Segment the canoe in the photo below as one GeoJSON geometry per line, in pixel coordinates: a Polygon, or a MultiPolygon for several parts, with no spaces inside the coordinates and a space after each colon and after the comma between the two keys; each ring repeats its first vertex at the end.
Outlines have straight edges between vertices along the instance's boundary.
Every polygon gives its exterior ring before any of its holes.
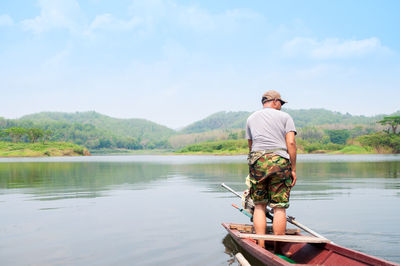
{"type": "MultiPolygon", "coordinates": [[[[256,244],[255,238],[258,238],[254,233],[254,229],[252,225],[246,224],[222,223],[222,224],[236,243],[250,255],[265,265],[293,265],[293,263],[304,265],[394,265],[400,265],[395,263],[391,262],[353,250],[337,245],[326,239],[315,238],[302,235],[298,229],[288,229],[285,236],[278,237],[278,240],[271,234],[263,235],[264,239],[271,239],[281,241],[281,245],[282,251],[292,253],[287,257],[279,256],[267,249],[273,246],[273,242],[266,240],[266,249],[262,248],[256,244]]],[[[267,227],[267,233],[271,231],[271,228],[267,227]]]]}

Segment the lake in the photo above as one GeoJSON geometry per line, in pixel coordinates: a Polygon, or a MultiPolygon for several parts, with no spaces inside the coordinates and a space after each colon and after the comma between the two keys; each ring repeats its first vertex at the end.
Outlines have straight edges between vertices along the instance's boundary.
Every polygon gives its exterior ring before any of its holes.
{"type": "MultiPolygon", "coordinates": [[[[239,192],[245,189],[244,180],[248,170],[245,156],[137,156],[124,156],[55,157],[49,158],[0,158],[0,265],[238,265],[234,258],[235,247],[220,222],[249,223],[248,218],[233,208],[230,203],[240,204],[239,199],[219,186],[223,182],[239,192]]],[[[396,231],[400,221],[400,155],[299,155],[298,160],[298,181],[291,194],[291,204],[287,214],[338,244],[385,259],[400,263],[400,233],[396,231]]]]}

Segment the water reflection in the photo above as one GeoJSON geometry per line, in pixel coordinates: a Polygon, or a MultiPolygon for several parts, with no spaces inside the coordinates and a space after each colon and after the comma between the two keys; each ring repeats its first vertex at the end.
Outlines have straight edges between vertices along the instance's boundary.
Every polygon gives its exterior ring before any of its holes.
{"type": "Polygon", "coordinates": [[[224,238],[222,242],[225,248],[225,253],[230,257],[228,261],[226,262],[230,265],[235,264],[236,262],[235,255],[240,252],[246,259],[250,264],[250,265],[257,266],[265,266],[261,262],[256,259],[249,253],[237,244],[232,237],[228,234],[224,237],[224,238]]]}
{"type": "Polygon", "coordinates": [[[8,193],[3,189],[18,189],[28,193],[36,195],[37,198],[43,200],[51,200],[71,198],[83,198],[98,197],[103,195],[105,191],[112,189],[112,187],[123,185],[127,187],[133,184],[142,184],[142,186],[134,186],[134,189],[144,189],[146,183],[160,179],[164,179],[168,176],[171,166],[165,164],[156,166],[150,163],[85,163],[79,162],[73,163],[69,162],[65,163],[58,162],[54,163],[41,162],[37,163],[11,163],[10,164],[0,163],[0,189],[1,193],[8,193]]]}
{"type": "MultiPolygon", "coordinates": [[[[175,175],[183,175],[195,182],[205,183],[209,192],[219,192],[223,191],[218,185],[223,182],[229,183],[232,188],[239,191],[244,190],[244,180],[249,170],[244,160],[230,160],[224,158],[211,162],[208,157],[200,158],[201,163],[193,163],[193,157],[185,157],[173,156],[173,163],[166,163],[152,162],[146,157],[145,162],[142,157],[138,162],[130,160],[119,162],[115,161],[93,162],[26,162],[0,163],[0,189],[4,189],[0,193],[4,193],[9,189],[26,189],[25,193],[37,194],[39,199],[53,199],[83,197],[96,197],[101,196],[113,187],[120,186],[131,189],[146,189],[146,183],[168,178],[175,175]],[[177,158],[185,163],[177,163],[177,158]]],[[[383,187],[387,189],[400,189],[398,181],[391,182],[399,177],[400,161],[351,162],[330,162],[322,161],[316,162],[309,159],[298,163],[298,181],[293,194],[298,199],[330,199],[333,194],[343,193],[347,190],[362,187],[383,187]]]]}
{"type": "MultiPolygon", "coordinates": [[[[374,188],[381,187],[387,189],[399,189],[399,183],[396,177],[399,177],[400,161],[382,161],[378,162],[299,162],[297,171],[298,181],[294,189],[293,196],[299,199],[331,199],[332,197],[347,193],[347,191],[357,188],[374,188]]],[[[198,182],[202,182],[206,184],[210,191],[219,192],[224,190],[217,185],[223,182],[228,184],[237,191],[241,191],[245,188],[244,183],[245,177],[248,173],[248,169],[247,164],[243,163],[225,164],[208,164],[198,165],[194,164],[182,165],[178,167],[180,173],[198,182]]]]}

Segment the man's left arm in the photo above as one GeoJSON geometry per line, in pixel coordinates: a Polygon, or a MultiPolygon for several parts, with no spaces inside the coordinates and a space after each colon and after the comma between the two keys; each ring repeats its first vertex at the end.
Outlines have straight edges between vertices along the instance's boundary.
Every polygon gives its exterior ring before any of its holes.
{"type": "Polygon", "coordinates": [[[246,137],[248,141],[249,153],[252,151],[252,145],[253,143],[252,136],[249,124],[249,121],[247,121],[246,124],[246,137]]]}
{"type": "Polygon", "coordinates": [[[292,170],[293,181],[292,182],[292,186],[294,186],[296,182],[296,168],[297,150],[295,138],[295,132],[293,131],[291,131],[286,134],[286,144],[290,159],[292,170]]]}

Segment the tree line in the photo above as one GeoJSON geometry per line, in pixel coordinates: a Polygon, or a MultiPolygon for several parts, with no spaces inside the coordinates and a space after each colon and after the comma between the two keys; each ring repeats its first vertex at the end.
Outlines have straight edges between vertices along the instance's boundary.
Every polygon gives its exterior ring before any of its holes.
{"type": "Polygon", "coordinates": [[[399,127],[400,123],[400,116],[391,116],[387,117],[384,117],[384,119],[377,122],[382,125],[390,127],[378,133],[368,135],[360,136],[358,140],[362,144],[366,145],[371,146],[378,150],[387,148],[391,149],[395,153],[400,153],[400,132],[397,132],[397,128],[399,127]]]}
{"type": "Polygon", "coordinates": [[[11,119],[2,119],[0,116],[0,129],[14,126],[27,128],[30,127],[35,127],[47,130],[52,130],[54,133],[50,140],[56,141],[69,142],[77,143],[91,149],[116,149],[120,148],[125,149],[141,149],[168,148],[168,138],[177,132],[174,130],[145,119],[122,119],[110,117],[93,111],[87,112],[64,113],[60,112],[44,112],[28,115],[15,120],[11,119]]]}
{"type": "Polygon", "coordinates": [[[45,130],[38,128],[28,128],[16,127],[12,127],[0,131],[0,136],[3,138],[8,138],[13,142],[15,143],[20,142],[24,142],[28,141],[32,143],[34,143],[40,140],[44,143],[49,140],[49,139],[53,133],[51,130],[45,130]]]}
{"type": "Polygon", "coordinates": [[[114,149],[118,148],[135,150],[140,149],[145,149],[164,148],[168,147],[167,141],[152,141],[145,139],[112,135],[106,131],[97,129],[91,125],[74,124],[72,125],[54,124],[45,128],[31,127],[27,128],[21,127],[12,127],[0,130],[0,140],[15,142],[29,142],[34,143],[40,141],[44,142],[49,141],[70,142],[84,146],[90,149],[114,149]]]}
{"type": "MultiPolygon", "coordinates": [[[[400,153],[400,133],[396,132],[400,123],[400,116],[392,116],[386,117],[376,123],[389,127],[377,132],[376,133],[375,128],[360,125],[345,129],[333,129],[318,127],[305,127],[298,130],[297,142],[299,150],[306,153],[323,152],[330,152],[344,150],[352,152],[356,150],[356,153],[360,152],[400,153]]],[[[205,141],[187,145],[177,150],[178,153],[220,153],[224,154],[235,153],[246,153],[248,149],[244,130],[235,131],[227,130],[224,135],[219,135],[219,138],[215,138],[210,141],[205,141]]],[[[224,132],[218,132],[221,134],[224,132]]]]}
{"type": "Polygon", "coordinates": [[[46,141],[69,142],[84,146],[89,149],[93,150],[98,149],[129,149],[133,150],[148,149],[166,149],[171,148],[167,137],[152,136],[151,128],[144,130],[139,128],[137,133],[138,137],[135,137],[118,132],[117,125],[114,126],[116,130],[112,131],[89,123],[72,123],[61,121],[51,121],[45,120],[41,121],[23,120],[11,120],[0,118],[0,140],[7,141],[16,141],[29,142],[41,140],[46,141]]]}
{"type": "Polygon", "coordinates": [[[376,122],[378,124],[389,127],[377,132],[374,128],[370,127],[356,126],[350,129],[325,129],[318,127],[306,127],[299,130],[298,141],[300,145],[304,150],[306,152],[315,152],[321,150],[341,150],[347,145],[360,145],[366,147],[370,147],[378,151],[389,151],[396,153],[400,153],[400,134],[396,131],[400,123],[400,116],[391,116],[389,117],[385,117],[381,120],[376,122]]]}
{"type": "MultiPolygon", "coordinates": [[[[217,113],[202,123],[196,124],[200,128],[187,130],[192,133],[178,132],[174,133],[170,130],[149,121],[139,120],[124,120],[111,118],[92,112],[87,113],[65,114],[44,113],[37,117],[30,117],[25,119],[11,120],[0,118],[0,140],[18,142],[56,141],[61,142],[71,142],[92,149],[130,149],[134,150],[145,149],[171,149],[178,150],[188,145],[208,141],[241,140],[245,139],[245,131],[241,124],[247,113],[241,112],[217,113]],[[191,131],[202,131],[206,131],[194,133],[191,131]]],[[[376,119],[372,124],[329,124],[298,127],[298,142],[305,152],[314,152],[320,150],[339,150],[352,143],[374,146],[384,145],[398,151],[396,142],[399,136],[400,115],[383,117],[376,123],[376,119]]]]}

